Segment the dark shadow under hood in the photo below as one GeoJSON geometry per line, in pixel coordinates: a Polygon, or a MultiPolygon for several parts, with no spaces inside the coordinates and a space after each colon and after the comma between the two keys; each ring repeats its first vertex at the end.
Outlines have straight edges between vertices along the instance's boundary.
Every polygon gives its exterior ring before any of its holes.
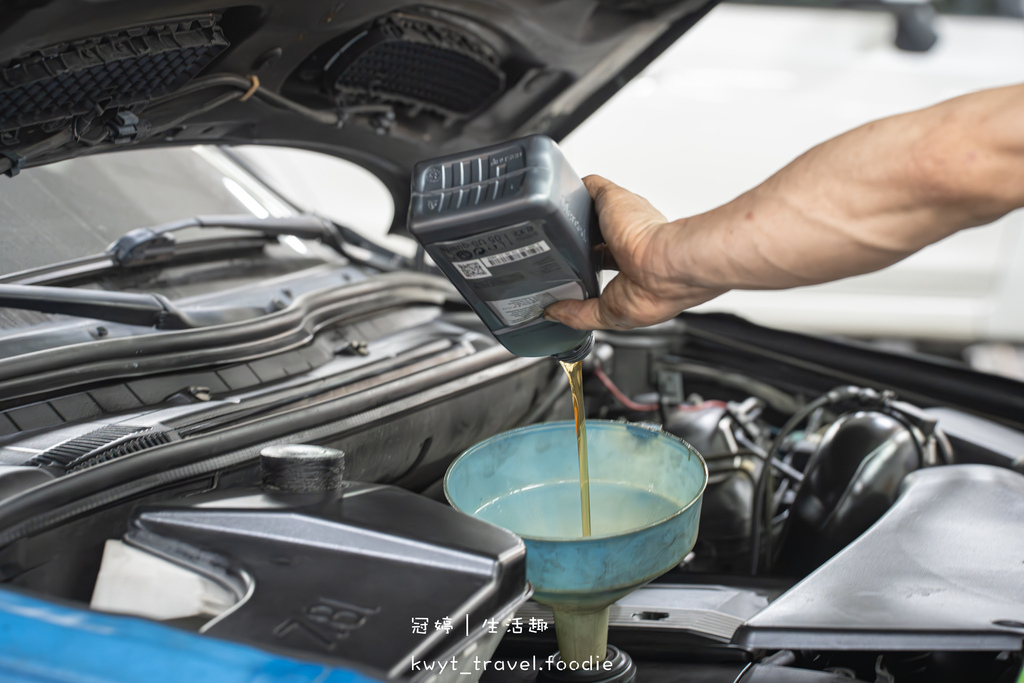
{"type": "Polygon", "coordinates": [[[558,140],[569,132],[706,13],[717,0],[507,0],[503,2],[444,1],[414,5],[388,0],[269,0],[233,5],[207,0],[108,0],[13,0],[0,10],[0,171],[13,177],[20,169],[83,154],[158,144],[253,143],[295,146],[337,155],[365,166],[385,181],[397,201],[396,222],[403,221],[410,168],[418,160],[532,133],[544,133],[558,140]]]}

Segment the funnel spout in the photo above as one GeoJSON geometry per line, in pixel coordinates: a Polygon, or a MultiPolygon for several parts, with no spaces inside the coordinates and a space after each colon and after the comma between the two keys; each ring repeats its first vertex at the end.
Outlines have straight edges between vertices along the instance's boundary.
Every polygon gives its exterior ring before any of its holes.
{"type": "Polygon", "coordinates": [[[602,660],[606,654],[607,646],[609,607],[605,607],[594,611],[580,611],[569,608],[553,608],[557,640],[561,659],[566,662],[575,662],[581,665],[588,660],[591,666],[602,660]]]}

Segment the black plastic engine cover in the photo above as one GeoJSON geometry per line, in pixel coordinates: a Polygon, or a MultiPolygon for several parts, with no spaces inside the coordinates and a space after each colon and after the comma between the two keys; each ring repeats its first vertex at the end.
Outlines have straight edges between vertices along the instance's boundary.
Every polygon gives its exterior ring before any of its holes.
{"type": "Polygon", "coordinates": [[[528,598],[531,591],[525,579],[525,547],[517,536],[397,487],[350,483],[341,490],[324,494],[247,494],[189,499],[189,503],[141,509],[134,517],[126,542],[207,576],[239,595],[239,603],[204,626],[201,632],[294,656],[341,664],[380,678],[415,679],[412,660],[445,661],[490,634],[484,620],[505,620],[528,598]],[[412,632],[414,620],[427,620],[426,634],[412,632]],[[450,630],[434,628],[448,618],[450,630]]]}

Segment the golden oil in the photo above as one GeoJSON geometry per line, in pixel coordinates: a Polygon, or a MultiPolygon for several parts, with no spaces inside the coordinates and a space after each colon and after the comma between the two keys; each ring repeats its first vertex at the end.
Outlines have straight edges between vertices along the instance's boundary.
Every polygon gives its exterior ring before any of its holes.
{"type": "Polygon", "coordinates": [[[582,362],[565,363],[560,361],[561,366],[568,376],[572,395],[579,465],[580,494],[581,506],[582,534],[585,538],[591,536],[590,486],[589,477],[585,415],[583,400],[582,377],[582,362]]]}

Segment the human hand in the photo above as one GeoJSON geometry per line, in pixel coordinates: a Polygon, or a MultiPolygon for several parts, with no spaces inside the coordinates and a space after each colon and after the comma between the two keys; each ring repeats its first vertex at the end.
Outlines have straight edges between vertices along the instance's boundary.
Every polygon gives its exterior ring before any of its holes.
{"type": "Polygon", "coordinates": [[[645,199],[599,176],[591,175],[583,180],[594,201],[606,246],[620,272],[606,287],[599,298],[582,301],[568,300],[554,303],[545,310],[544,317],[579,330],[606,329],[624,330],[651,325],[671,319],[683,310],[713,298],[726,291],[706,288],[687,281],[680,255],[680,234],[686,229],[685,222],[671,223],[645,199]]]}

